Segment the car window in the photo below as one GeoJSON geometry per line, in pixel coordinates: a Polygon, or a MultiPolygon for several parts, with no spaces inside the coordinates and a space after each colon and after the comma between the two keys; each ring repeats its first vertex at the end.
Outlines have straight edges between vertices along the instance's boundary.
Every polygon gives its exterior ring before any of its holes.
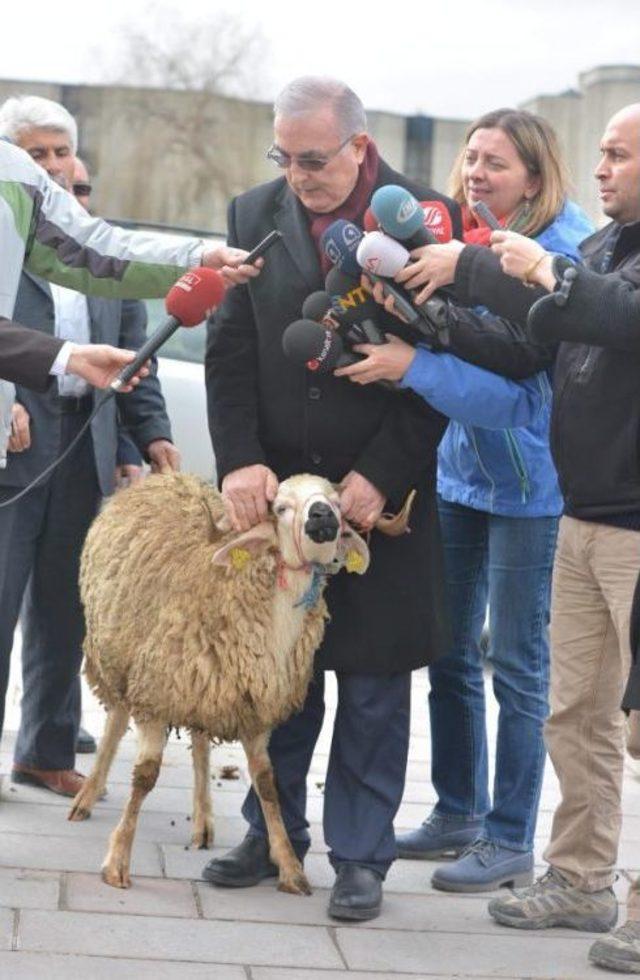
{"type": "MultiPolygon", "coordinates": [[[[174,333],[163,345],[159,351],[157,356],[199,363],[203,363],[204,359],[206,339],[206,320],[197,326],[188,328],[180,327],[174,333]]],[[[148,318],[147,334],[150,335],[163,323],[167,316],[164,299],[160,298],[145,300],[148,318]]]]}

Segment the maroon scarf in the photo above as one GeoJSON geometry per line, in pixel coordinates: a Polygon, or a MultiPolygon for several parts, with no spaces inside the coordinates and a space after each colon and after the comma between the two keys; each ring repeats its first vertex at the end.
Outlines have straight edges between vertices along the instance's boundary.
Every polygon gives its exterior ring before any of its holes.
{"type": "Polygon", "coordinates": [[[331,270],[331,263],[321,250],[320,239],[324,231],[336,220],[340,218],[351,221],[362,227],[364,214],[369,204],[370,198],[378,176],[379,155],[375,144],[371,139],[367,146],[365,156],[359,168],[359,173],[357,181],[349,196],[341,205],[331,212],[327,213],[318,213],[304,207],[309,221],[309,230],[319,256],[324,276],[331,270]]]}

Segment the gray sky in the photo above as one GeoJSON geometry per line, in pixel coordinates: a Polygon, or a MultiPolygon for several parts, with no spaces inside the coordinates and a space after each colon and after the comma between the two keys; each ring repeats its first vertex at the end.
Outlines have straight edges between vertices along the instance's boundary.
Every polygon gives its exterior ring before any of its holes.
{"type": "MultiPolygon", "coordinates": [[[[598,65],[617,63],[640,64],[640,3],[636,0],[417,0],[400,5],[385,1],[316,0],[312,3],[271,0],[238,0],[234,5],[214,0],[165,0],[164,6],[180,11],[185,20],[198,20],[215,10],[230,10],[249,27],[261,28],[266,42],[267,62],[255,68],[260,81],[253,94],[268,101],[288,79],[303,73],[323,73],[342,77],[357,90],[368,108],[449,117],[471,117],[499,105],[513,104],[541,93],[555,93],[577,86],[578,73],[598,65]]],[[[20,5],[7,1],[3,12],[1,77],[76,82],[99,82],[102,63],[112,62],[117,53],[121,25],[132,18],[145,23],[147,5],[139,0],[109,0],[95,4],[87,0],[67,0],[62,4],[34,0],[20,5]]]]}

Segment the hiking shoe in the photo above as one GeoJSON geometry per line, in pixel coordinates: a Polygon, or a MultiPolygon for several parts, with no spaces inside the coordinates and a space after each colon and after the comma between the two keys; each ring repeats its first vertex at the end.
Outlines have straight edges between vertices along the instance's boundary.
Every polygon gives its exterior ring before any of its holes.
{"type": "Polygon", "coordinates": [[[434,888],[445,891],[470,893],[494,890],[505,885],[513,886],[530,884],[533,879],[533,853],[519,851],[499,845],[494,841],[479,839],[469,846],[456,861],[449,865],[437,868],[432,877],[431,881],[434,888]]]}
{"type": "Polygon", "coordinates": [[[640,921],[629,921],[605,939],[594,942],[589,951],[589,960],[596,965],[608,969],[620,972],[635,973],[640,973],[640,921]]]}
{"type": "Polygon", "coordinates": [[[606,932],[615,926],[618,912],[617,901],[611,887],[590,893],[584,892],[575,887],[555,868],[550,869],[530,887],[507,897],[495,898],[489,902],[488,911],[495,920],[504,925],[524,929],[540,929],[552,927],[564,927],[587,931],[606,932]]]}
{"type": "Polygon", "coordinates": [[[395,835],[399,858],[421,859],[456,858],[470,844],[477,838],[483,827],[484,820],[474,820],[443,815],[433,811],[417,830],[395,835]]]}

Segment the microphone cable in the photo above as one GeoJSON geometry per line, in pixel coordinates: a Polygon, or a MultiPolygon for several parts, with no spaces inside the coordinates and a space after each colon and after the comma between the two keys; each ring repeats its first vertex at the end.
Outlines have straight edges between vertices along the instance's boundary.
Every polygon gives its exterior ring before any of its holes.
{"type": "Polygon", "coordinates": [[[16,494],[8,499],[0,503],[0,509],[7,507],[15,503],[22,498],[34,488],[42,482],[64,461],[78,444],[90,425],[92,421],[100,409],[115,393],[114,389],[109,388],[99,399],[88,418],[79,431],[63,452],[28,484],[24,487],[16,494]]]}

